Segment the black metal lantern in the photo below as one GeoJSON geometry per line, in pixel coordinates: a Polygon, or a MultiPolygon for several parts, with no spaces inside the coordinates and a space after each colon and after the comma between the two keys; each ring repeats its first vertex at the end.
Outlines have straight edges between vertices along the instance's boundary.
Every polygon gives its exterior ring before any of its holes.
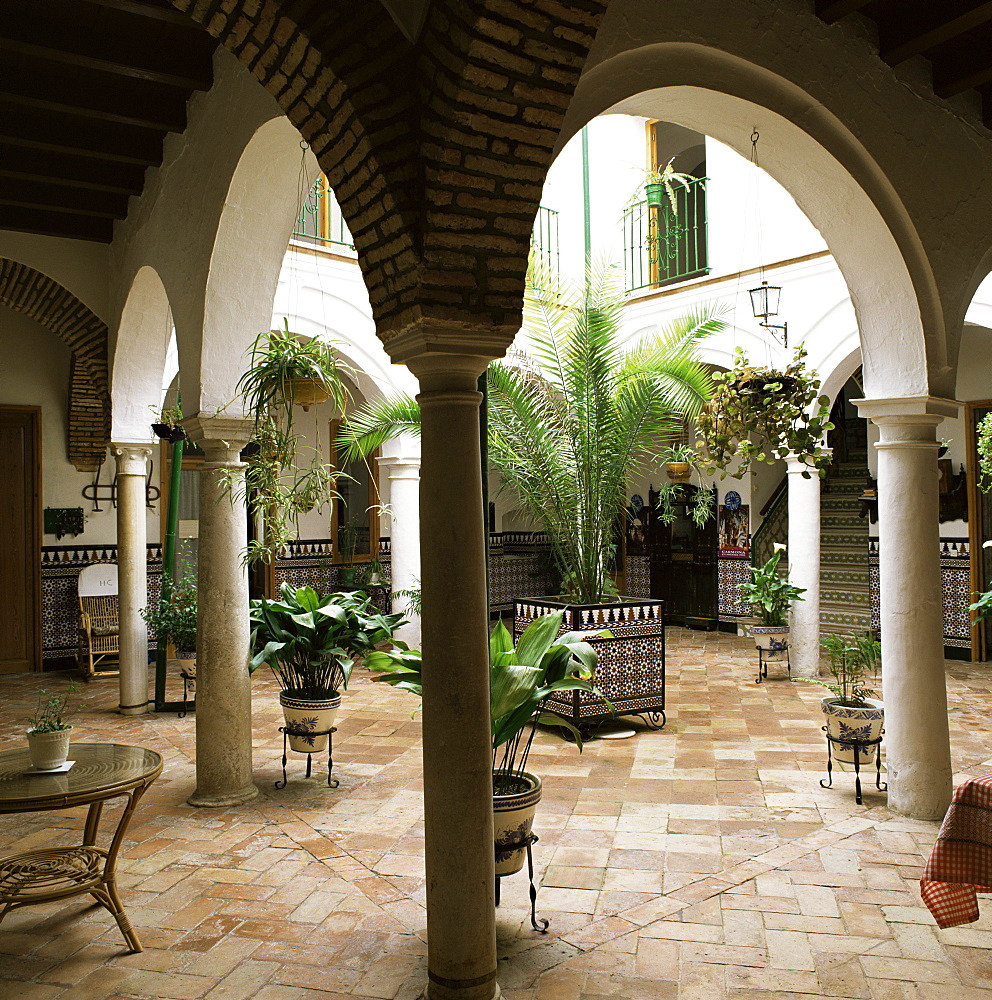
{"type": "Polygon", "coordinates": [[[781,287],[768,285],[767,281],[763,280],[760,286],[749,290],[754,318],[761,320],[760,325],[764,328],[776,332],[781,331],[783,346],[787,347],[787,322],[780,325],[768,323],[767,319],[778,315],[781,292],[781,287]]]}

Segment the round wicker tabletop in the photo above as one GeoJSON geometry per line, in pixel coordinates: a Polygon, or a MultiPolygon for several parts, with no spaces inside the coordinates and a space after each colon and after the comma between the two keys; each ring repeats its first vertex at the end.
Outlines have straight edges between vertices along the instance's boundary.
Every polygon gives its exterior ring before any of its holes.
{"type": "Polygon", "coordinates": [[[27,747],[0,752],[0,814],[75,806],[114,796],[150,782],[163,770],[162,756],[155,751],[135,746],[97,743],[71,743],[68,758],[76,763],[67,771],[39,772],[32,769],[27,747]]]}

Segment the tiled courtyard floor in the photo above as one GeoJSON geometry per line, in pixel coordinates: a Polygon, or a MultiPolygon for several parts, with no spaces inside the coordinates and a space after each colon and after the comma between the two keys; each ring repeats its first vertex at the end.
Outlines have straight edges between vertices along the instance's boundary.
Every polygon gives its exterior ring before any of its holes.
{"type": "MultiPolygon", "coordinates": [[[[504,880],[498,918],[500,983],[508,1000],[808,1000],[812,997],[881,1000],[992,1000],[992,901],[984,898],[980,923],[940,932],[919,900],[918,879],[939,825],[896,818],[869,781],[863,808],[854,803],[853,775],[836,772],[832,790],[819,787],[825,761],[818,687],[777,680],[754,684],[756,654],[747,639],[670,629],[668,727],[624,740],[594,740],[580,753],[550,733],[541,734],[530,763],[546,784],[536,823],[539,914],[552,920],[547,936],[530,930],[525,873],[504,880]]],[[[254,680],[254,767],[260,796],[247,806],[201,811],[185,804],[194,787],[194,718],[165,714],[126,719],[116,714],[116,679],[100,679],[84,689],[88,707],[75,721],[82,739],[147,745],[165,756],[165,771],[139,805],[119,866],[123,899],[146,950],[130,956],[109,913],[83,899],[15,910],[0,923],[0,999],[5,1000],[187,1000],[279,1000],[416,997],[426,978],[419,726],[411,695],[369,682],[358,670],[339,717],[334,766],[341,787],[328,790],[320,768],[306,781],[301,756],[291,760],[289,787],[276,791],[281,745],[276,685],[259,671],[254,680]]],[[[992,770],[989,666],[947,663],[955,781],[992,770]]],[[[78,838],[84,812],[0,816],[0,853],[78,838]]],[[[0,748],[23,744],[21,719],[32,709],[37,677],[0,677],[0,748]]]]}

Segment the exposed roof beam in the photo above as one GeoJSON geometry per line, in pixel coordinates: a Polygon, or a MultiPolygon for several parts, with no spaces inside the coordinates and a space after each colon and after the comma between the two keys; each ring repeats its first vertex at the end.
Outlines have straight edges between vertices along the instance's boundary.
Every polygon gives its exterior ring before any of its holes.
{"type": "Polygon", "coordinates": [[[64,76],[31,72],[28,68],[0,65],[0,101],[55,111],[70,110],[74,114],[114,123],[181,133],[186,127],[186,92],[131,80],[125,88],[118,77],[82,72],[64,76]]]}
{"type": "Polygon", "coordinates": [[[140,79],[193,90],[208,90],[212,83],[212,64],[209,55],[205,58],[192,51],[177,59],[175,50],[170,52],[168,63],[151,55],[148,49],[136,44],[128,49],[129,59],[126,63],[112,56],[124,49],[92,38],[78,39],[61,39],[56,35],[47,36],[45,44],[37,44],[37,26],[21,22],[14,18],[5,17],[0,42],[0,50],[46,61],[87,68],[135,79],[140,79]]]}
{"type": "Polygon", "coordinates": [[[154,131],[102,122],[95,122],[66,113],[57,114],[39,110],[28,111],[17,107],[8,107],[0,120],[0,139],[9,144],[69,153],[124,163],[147,166],[160,164],[162,157],[162,136],[154,131]]]}
{"type": "Polygon", "coordinates": [[[833,23],[847,15],[858,11],[866,7],[872,0],[817,0],[816,7],[816,15],[828,23],[833,23]]]}
{"type": "Polygon", "coordinates": [[[90,4],[170,24],[188,28],[194,28],[202,31],[201,27],[187,15],[168,4],[162,5],[134,0],[85,0],[90,4]]]}
{"type": "Polygon", "coordinates": [[[122,195],[64,187],[54,183],[36,180],[16,180],[0,185],[0,205],[10,205],[43,210],[57,210],[69,213],[115,219],[126,217],[128,198],[122,195]]]}
{"type": "Polygon", "coordinates": [[[20,208],[15,206],[0,206],[0,228],[20,232],[77,239],[93,242],[111,243],[113,235],[113,221],[89,216],[69,215],[59,212],[20,208]]]}
{"type": "Polygon", "coordinates": [[[893,66],[914,56],[922,54],[939,45],[953,40],[972,30],[992,21],[992,2],[985,2],[970,10],[946,21],[940,22],[939,6],[934,8],[936,22],[931,28],[904,39],[898,44],[883,49],[881,53],[882,59],[893,66]]]}
{"type": "Polygon", "coordinates": [[[935,94],[943,98],[952,97],[966,90],[979,87],[992,81],[992,65],[987,54],[977,54],[970,58],[958,57],[934,62],[933,74],[935,94]]]}
{"type": "Polygon", "coordinates": [[[41,178],[67,187],[108,192],[126,195],[140,194],[143,188],[145,167],[141,165],[129,165],[65,153],[5,144],[0,141],[0,177],[31,180],[41,178]]]}

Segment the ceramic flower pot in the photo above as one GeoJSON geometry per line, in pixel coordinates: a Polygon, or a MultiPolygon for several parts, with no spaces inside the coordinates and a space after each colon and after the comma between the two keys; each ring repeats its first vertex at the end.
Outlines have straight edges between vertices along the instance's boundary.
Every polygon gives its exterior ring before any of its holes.
{"type": "MultiPolygon", "coordinates": [[[[525,787],[509,794],[493,794],[494,821],[495,875],[500,876],[514,874],[522,868],[526,855],[526,847],[531,833],[535,811],[542,794],[542,780],[529,772],[523,772],[520,776],[525,787]]],[[[504,772],[496,771],[493,779],[504,772]]]]}
{"type": "Polygon", "coordinates": [[[674,482],[687,482],[691,477],[692,467],[689,462],[667,462],[665,465],[666,473],[669,479],[674,482]]]}
{"type": "Polygon", "coordinates": [[[321,752],[327,748],[327,732],[333,727],[341,700],[340,694],[336,693],[325,699],[306,699],[294,697],[283,690],[280,695],[290,748],[296,752],[307,753],[321,752]]]}
{"type": "MultiPolygon", "coordinates": [[[[838,697],[828,697],[821,700],[821,707],[825,717],[828,735],[839,741],[849,740],[862,742],[877,739],[881,736],[884,720],[884,704],[876,699],[866,699],[868,707],[858,708],[841,705],[838,697]]],[[[831,752],[835,761],[854,764],[856,751],[859,765],[872,764],[879,745],[857,748],[854,743],[831,742],[831,752]]]]}
{"type": "Polygon", "coordinates": [[[53,770],[62,766],[67,759],[72,727],[63,730],[37,733],[29,730],[27,734],[30,755],[33,767],[38,770],[53,770]]]}
{"type": "Polygon", "coordinates": [[[784,659],[788,648],[789,632],[789,626],[770,626],[754,625],[749,627],[755,640],[756,647],[766,651],[764,658],[766,662],[784,659]]]}

